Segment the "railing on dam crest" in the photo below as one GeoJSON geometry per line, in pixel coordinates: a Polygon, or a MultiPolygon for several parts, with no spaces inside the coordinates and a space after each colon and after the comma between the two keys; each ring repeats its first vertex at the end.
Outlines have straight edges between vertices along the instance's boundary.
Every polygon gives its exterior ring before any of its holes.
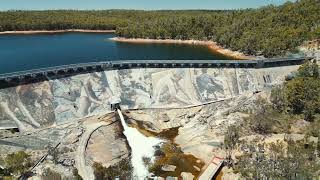
{"type": "Polygon", "coordinates": [[[27,82],[31,82],[41,79],[39,80],[54,78],[58,78],[64,76],[69,76],[77,74],[94,72],[97,71],[113,70],[118,69],[146,68],[264,68],[282,66],[298,65],[303,63],[306,59],[307,60],[313,59],[310,57],[306,57],[302,58],[289,58],[273,59],[251,60],[127,60],[111,61],[95,62],[75,64],[66,65],[44,68],[1,74],[0,75],[0,82],[1,88],[3,84],[12,83],[27,82]]]}

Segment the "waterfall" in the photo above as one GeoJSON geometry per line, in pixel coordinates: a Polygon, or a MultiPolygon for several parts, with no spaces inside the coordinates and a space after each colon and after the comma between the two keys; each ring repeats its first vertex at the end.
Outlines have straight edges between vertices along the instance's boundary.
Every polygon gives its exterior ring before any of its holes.
{"type": "Polygon", "coordinates": [[[154,146],[155,146],[162,142],[163,141],[159,139],[154,137],[146,137],[135,128],[128,127],[120,110],[118,108],[117,111],[120,117],[122,126],[123,126],[124,130],[124,132],[123,132],[126,137],[132,152],[131,153],[131,161],[133,168],[133,175],[134,179],[145,179],[145,178],[149,173],[147,168],[144,163],[142,158],[145,157],[150,158],[152,163],[154,159],[154,153],[155,149],[154,146]]]}
{"type": "Polygon", "coordinates": [[[129,127],[127,125],[125,121],[122,113],[120,109],[117,109],[118,114],[120,117],[121,123],[124,129],[124,133],[125,132],[127,131],[129,127]]]}

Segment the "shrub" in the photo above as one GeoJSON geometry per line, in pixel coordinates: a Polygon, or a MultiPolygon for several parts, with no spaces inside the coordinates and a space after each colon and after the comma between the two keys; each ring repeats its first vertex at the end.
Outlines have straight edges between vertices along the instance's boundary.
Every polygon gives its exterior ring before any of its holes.
{"type": "Polygon", "coordinates": [[[226,149],[230,149],[230,150],[234,149],[235,145],[238,143],[239,139],[240,135],[239,137],[239,133],[240,129],[235,125],[231,125],[233,126],[229,126],[226,132],[224,142],[226,149]]]}
{"type": "Polygon", "coordinates": [[[318,77],[317,79],[310,77],[299,77],[289,82],[286,84],[286,88],[285,91],[288,101],[288,105],[292,113],[300,114],[303,113],[305,117],[306,120],[312,120],[315,113],[319,111],[320,103],[320,80],[318,77]]]}
{"type": "Polygon", "coordinates": [[[271,93],[270,100],[272,104],[273,108],[274,109],[279,112],[283,112],[286,111],[287,107],[287,99],[285,93],[284,88],[281,84],[280,86],[273,87],[271,93]]]}
{"type": "Polygon", "coordinates": [[[240,172],[243,177],[247,179],[312,179],[317,177],[320,175],[318,171],[320,167],[320,163],[316,161],[314,153],[316,149],[315,145],[311,145],[307,148],[305,148],[304,144],[300,142],[288,142],[288,150],[285,146],[284,143],[279,142],[275,143],[271,143],[269,146],[269,153],[253,152],[245,153],[241,156],[237,158],[238,160],[237,164],[234,166],[235,172],[240,172]]]}
{"type": "Polygon", "coordinates": [[[97,180],[103,180],[110,179],[112,180],[118,177],[118,178],[123,179],[132,179],[130,178],[131,176],[133,167],[132,167],[130,159],[122,159],[120,162],[115,165],[111,166],[107,168],[105,167],[100,163],[95,162],[93,165],[94,170],[94,174],[97,180]]]}
{"type": "Polygon", "coordinates": [[[5,159],[5,163],[6,167],[9,171],[10,172],[16,175],[19,175],[23,173],[29,169],[32,165],[31,158],[30,160],[30,155],[29,155],[23,151],[19,151],[15,153],[8,154],[5,159]]]}
{"type": "Polygon", "coordinates": [[[73,168],[73,172],[72,170],[75,180],[82,180],[82,177],[78,174],[78,170],[75,168],[73,168]]]}
{"type": "Polygon", "coordinates": [[[57,172],[50,169],[51,168],[46,168],[48,169],[45,169],[43,175],[41,177],[42,180],[62,180],[62,176],[58,173],[57,172]]]}
{"type": "Polygon", "coordinates": [[[274,123],[274,120],[272,116],[270,116],[272,112],[270,111],[271,107],[265,100],[260,97],[260,98],[257,99],[256,104],[256,108],[254,114],[250,115],[249,119],[249,123],[252,130],[257,133],[262,134],[264,134],[271,133],[272,127],[274,123]]]}

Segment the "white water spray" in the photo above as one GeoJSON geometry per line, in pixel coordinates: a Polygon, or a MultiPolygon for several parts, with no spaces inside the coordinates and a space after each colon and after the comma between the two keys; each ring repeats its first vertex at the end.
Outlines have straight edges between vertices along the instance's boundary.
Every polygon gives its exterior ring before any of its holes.
{"type": "Polygon", "coordinates": [[[127,139],[132,151],[131,156],[131,162],[133,166],[134,170],[133,173],[133,177],[136,179],[145,179],[146,176],[148,176],[148,171],[146,166],[145,166],[142,158],[144,157],[151,158],[151,161],[153,161],[154,157],[155,146],[162,142],[161,140],[153,137],[147,137],[142,134],[135,128],[128,127],[120,110],[118,108],[117,111],[120,117],[122,126],[123,126],[124,130],[124,132],[123,132],[127,139]]]}

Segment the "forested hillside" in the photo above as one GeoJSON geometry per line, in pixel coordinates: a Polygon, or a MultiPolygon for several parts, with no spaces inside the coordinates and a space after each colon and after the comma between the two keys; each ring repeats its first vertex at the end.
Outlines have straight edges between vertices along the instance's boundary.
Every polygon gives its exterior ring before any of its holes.
{"type": "Polygon", "coordinates": [[[122,10],[86,11],[64,10],[40,11],[14,11],[0,12],[0,31],[25,30],[46,30],[77,29],[114,29],[119,36],[130,38],[181,39],[212,40],[227,48],[234,50],[239,50],[247,54],[254,55],[264,55],[267,57],[271,57],[284,54],[289,50],[293,50],[304,41],[319,38],[320,36],[320,0],[301,0],[294,3],[288,2],[281,6],[269,6],[257,9],[218,11],[193,10],[187,11],[144,11],[122,10]]]}
{"type": "Polygon", "coordinates": [[[242,122],[228,127],[225,138],[225,144],[228,154],[234,153],[236,159],[232,159],[231,154],[227,159],[226,164],[234,169],[235,174],[239,172],[243,177],[239,179],[319,179],[320,175],[320,160],[319,156],[320,144],[320,71],[318,64],[314,61],[309,61],[302,65],[295,76],[286,80],[283,84],[274,86],[271,92],[270,101],[261,97],[255,100],[253,112],[242,122]],[[237,148],[242,149],[242,153],[235,153],[237,148]],[[284,139],[278,139],[282,134],[284,139]],[[245,137],[255,137],[245,139],[245,137]],[[260,142],[259,138],[263,139],[260,142]]]}

